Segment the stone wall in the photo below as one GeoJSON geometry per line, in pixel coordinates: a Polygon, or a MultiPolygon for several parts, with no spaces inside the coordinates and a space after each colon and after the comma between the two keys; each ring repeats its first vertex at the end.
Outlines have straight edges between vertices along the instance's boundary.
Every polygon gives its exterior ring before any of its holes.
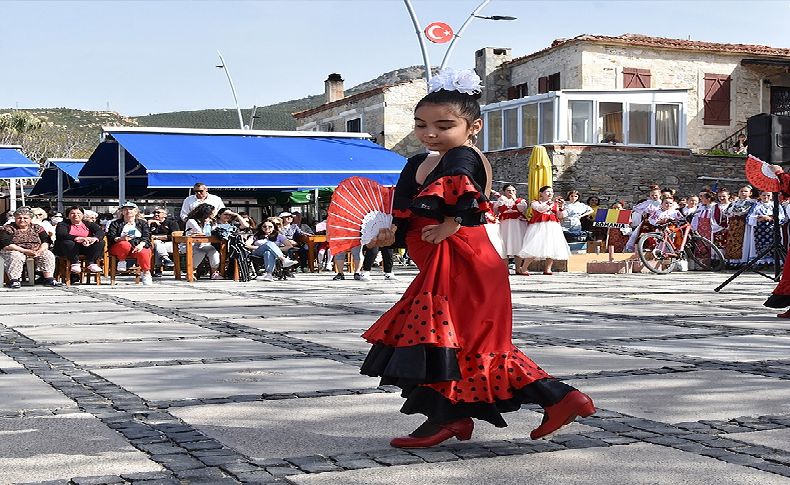
{"type": "MultiPolygon", "coordinates": [[[[645,197],[650,185],[657,184],[663,187],[677,189],[679,196],[696,194],[704,187],[710,187],[716,180],[700,180],[699,177],[711,177],[719,179],[719,187],[727,187],[732,191],[745,182],[744,159],[740,157],[713,157],[694,154],[684,149],[655,149],[619,146],[591,146],[547,145],[547,150],[552,160],[555,191],[563,194],[572,189],[579,190],[583,202],[589,196],[597,194],[606,205],[622,199],[629,205],[645,197]]],[[[528,149],[492,152],[487,155],[492,164],[494,180],[526,183],[528,179],[528,162],[532,149],[528,149]]],[[[517,185],[522,196],[526,196],[526,185],[517,185]]],[[[495,183],[494,188],[498,190],[502,183],[495,183]]]]}
{"type": "MultiPolygon", "coordinates": [[[[550,75],[559,72],[561,89],[582,89],[582,53],[581,44],[573,43],[546,52],[519,64],[512,65],[510,77],[511,85],[515,86],[524,83],[528,83],[528,96],[538,94],[538,78],[550,75]]],[[[500,98],[499,101],[507,98],[500,98]]]]}

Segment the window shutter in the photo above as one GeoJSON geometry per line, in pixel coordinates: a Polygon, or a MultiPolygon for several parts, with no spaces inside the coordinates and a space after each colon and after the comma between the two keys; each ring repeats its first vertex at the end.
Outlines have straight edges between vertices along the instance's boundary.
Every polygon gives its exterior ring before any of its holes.
{"type": "Polygon", "coordinates": [[[554,73],[548,77],[548,91],[557,91],[561,89],[560,77],[560,73],[554,73]]]}
{"type": "Polygon", "coordinates": [[[510,100],[519,98],[518,93],[518,86],[512,86],[507,89],[507,99],[510,100]]]}
{"type": "Polygon", "coordinates": [[[623,68],[623,89],[636,88],[651,88],[651,73],[649,69],[623,68]]]}
{"type": "Polygon", "coordinates": [[[549,89],[548,88],[548,77],[543,76],[545,77],[540,77],[538,80],[538,93],[547,93],[549,89]]]}
{"type": "Polygon", "coordinates": [[[730,102],[731,78],[729,75],[711,74],[706,73],[704,77],[704,96],[703,100],[704,110],[704,125],[730,125],[730,102]]]}

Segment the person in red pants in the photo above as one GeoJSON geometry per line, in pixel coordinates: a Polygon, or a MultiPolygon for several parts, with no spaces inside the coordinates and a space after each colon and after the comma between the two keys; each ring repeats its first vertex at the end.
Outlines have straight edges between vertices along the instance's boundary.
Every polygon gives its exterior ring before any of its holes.
{"type": "Polygon", "coordinates": [[[126,202],[121,207],[121,217],[111,222],[107,231],[107,236],[109,247],[108,251],[110,255],[115,256],[118,260],[118,271],[126,271],[126,259],[135,259],[141,269],[142,285],[152,285],[151,266],[151,237],[148,223],[139,214],[138,206],[131,202],[126,202]]]}

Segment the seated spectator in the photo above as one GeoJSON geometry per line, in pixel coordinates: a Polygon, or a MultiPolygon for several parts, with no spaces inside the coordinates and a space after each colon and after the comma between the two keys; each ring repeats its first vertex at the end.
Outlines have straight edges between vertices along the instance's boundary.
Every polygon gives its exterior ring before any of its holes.
{"type": "Polygon", "coordinates": [[[84,211],[83,220],[86,222],[93,222],[93,223],[97,222],[98,217],[99,215],[98,213],[94,211],[89,209],[85,209],[84,211]]]}
{"type": "Polygon", "coordinates": [[[248,235],[248,236],[253,234],[257,226],[255,219],[251,217],[246,211],[241,211],[237,213],[239,214],[246,224],[246,229],[240,229],[240,234],[243,235],[248,235]]]}
{"type": "Polygon", "coordinates": [[[301,218],[301,214],[297,212],[296,213],[284,212],[278,216],[283,220],[282,233],[286,236],[296,250],[301,269],[306,272],[307,264],[307,236],[312,235],[312,231],[307,232],[300,226],[301,218]],[[298,214],[298,222],[296,219],[298,214]]]}
{"type": "MultiPolygon", "coordinates": [[[[45,230],[39,226],[32,223],[30,208],[22,207],[13,212],[15,221],[0,227],[0,256],[4,261],[4,265],[9,278],[9,287],[14,289],[22,287],[20,282],[25,262],[28,257],[34,258],[36,269],[43,273],[43,283],[48,286],[61,286],[53,277],[55,266],[55,255],[49,250],[50,239],[45,230]]],[[[35,277],[30,274],[26,276],[31,280],[35,277]]]]}
{"type": "Polygon", "coordinates": [[[107,231],[107,238],[109,246],[108,253],[118,259],[117,271],[127,271],[127,259],[135,259],[141,270],[142,285],[152,285],[151,264],[151,243],[150,230],[148,224],[140,215],[137,204],[130,202],[126,202],[121,207],[121,217],[111,222],[107,231]]]}
{"type": "Polygon", "coordinates": [[[730,148],[730,152],[734,154],[739,154],[746,155],[748,152],[748,142],[746,134],[740,133],[737,137],[736,143],[730,148]]]}
{"type": "Polygon", "coordinates": [[[298,263],[286,257],[283,250],[288,251],[292,247],[290,241],[282,234],[278,230],[276,223],[268,219],[259,225],[254,234],[247,243],[246,247],[252,251],[252,255],[263,259],[264,265],[264,273],[262,279],[265,281],[273,281],[273,275],[278,258],[282,263],[283,268],[288,268],[298,263]]]}
{"type": "MultiPolygon", "coordinates": [[[[210,204],[198,204],[187,216],[185,231],[185,235],[200,235],[211,236],[213,230],[216,226],[212,216],[215,210],[214,206],[210,204]]],[[[211,270],[211,280],[223,279],[219,271],[220,259],[219,250],[210,243],[193,243],[192,251],[193,253],[193,269],[197,269],[204,258],[208,260],[211,270]]]]}
{"type": "Polygon", "coordinates": [[[178,229],[178,223],[173,218],[169,217],[167,209],[163,207],[156,207],[153,212],[153,217],[148,220],[154,251],[154,260],[153,277],[161,277],[163,268],[169,270],[173,269],[175,265],[170,256],[173,252],[172,233],[178,229]]]}
{"type": "MultiPolygon", "coordinates": [[[[66,211],[68,218],[56,226],[57,237],[53,249],[54,254],[68,259],[71,264],[70,271],[73,275],[81,274],[81,267],[78,256],[83,255],[88,263],[88,271],[92,273],[102,272],[102,268],[96,263],[103,258],[104,250],[104,239],[105,233],[102,227],[94,222],[88,222],[84,220],[84,209],[79,206],[72,206],[66,211]]],[[[79,279],[73,277],[71,281],[75,282],[79,279]]]]}
{"type": "Polygon", "coordinates": [[[47,233],[52,241],[55,241],[56,237],[56,233],[55,228],[47,219],[47,212],[41,208],[36,207],[30,209],[31,213],[32,223],[41,226],[47,233]]]}
{"type": "Polygon", "coordinates": [[[238,213],[236,213],[227,208],[222,208],[217,211],[217,227],[225,227],[229,229],[233,228],[232,232],[240,233],[245,230],[249,229],[248,222],[238,213]]]}

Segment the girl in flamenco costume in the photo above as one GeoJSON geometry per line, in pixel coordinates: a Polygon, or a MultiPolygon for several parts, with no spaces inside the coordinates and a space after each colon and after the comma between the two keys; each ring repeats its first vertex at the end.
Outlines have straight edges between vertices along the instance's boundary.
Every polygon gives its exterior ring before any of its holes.
{"type": "Polygon", "coordinates": [[[392,439],[391,446],[401,448],[420,448],[434,446],[450,438],[469,440],[475,427],[472,418],[487,421],[498,427],[507,426],[500,413],[518,410],[523,403],[537,403],[545,409],[544,422],[530,434],[533,439],[545,437],[579,416],[588,416],[596,412],[590,397],[550,376],[511,344],[512,310],[507,270],[482,227],[484,213],[490,209],[491,166],[474,144],[474,137],[482,127],[479,106],[473,95],[480,91],[480,80],[474,72],[445,70],[430,80],[430,92],[415,107],[415,135],[432,153],[413,156],[402,171],[394,195],[393,226],[381,230],[369,245],[388,246],[404,238],[410,255],[421,270],[399,301],[362,335],[372,346],[360,372],[381,378],[382,385],[399,385],[406,400],[400,412],[425,415],[428,419],[409,435],[392,439]]]}
{"type": "MultiPolygon", "coordinates": [[[[765,301],[764,306],[772,308],[784,308],[790,306],[790,265],[788,261],[790,257],[790,250],[785,258],[785,262],[781,278],[777,286],[770,297],[765,301]]],[[[782,167],[777,165],[769,165],[777,176],[779,180],[781,194],[786,197],[790,197],[790,174],[784,172],[782,167]]],[[[790,309],[776,316],[780,318],[790,318],[790,309]]]]}

